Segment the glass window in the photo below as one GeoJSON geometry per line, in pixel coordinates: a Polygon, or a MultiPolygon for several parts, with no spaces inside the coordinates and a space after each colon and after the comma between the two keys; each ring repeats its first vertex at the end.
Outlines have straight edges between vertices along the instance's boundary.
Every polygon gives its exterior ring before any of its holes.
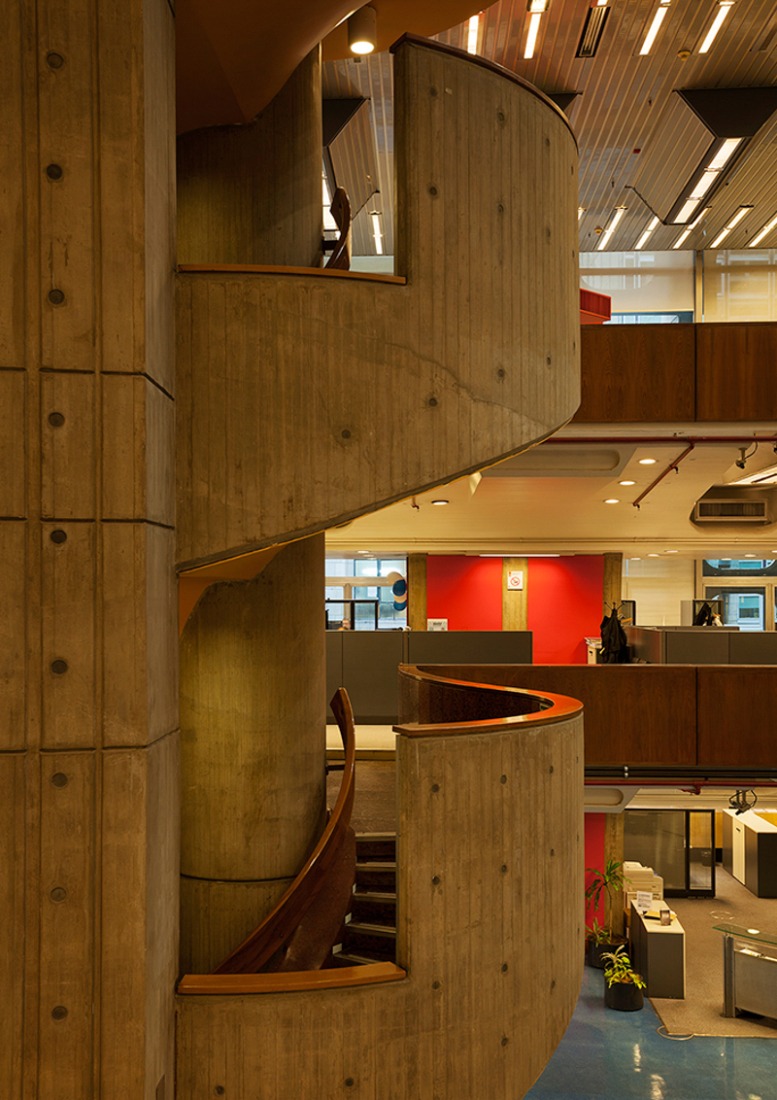
{"type": "Polygon", "coordinates": [[[400,608],[395,607],[394,584],[398,578],[407,579],[407,558],[382,559],[358,557],[346,559],[329,557],[326,562],[326,576],[325,599],[336,602],[326,603],[328,629],[340,629],[345,622],[345,629],[375,630],[377,607],[377,629],[405,629],[407,622],[406,600],[400,608]],[[373,580],[373,584],[357,582],[373,580]]]}
{"type": "Polygon", "coordinates": [[[707,559],[703,561],[702,571],[704,576],[750,576],[757,575],[772,576],[777,575],[777,560],[769,559],[707,559]]]}

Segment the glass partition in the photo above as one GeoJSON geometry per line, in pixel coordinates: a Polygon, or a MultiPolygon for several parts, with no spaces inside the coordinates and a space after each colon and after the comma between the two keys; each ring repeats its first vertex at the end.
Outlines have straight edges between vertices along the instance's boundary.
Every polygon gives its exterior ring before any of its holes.
{"type": "Polygon", "coordinates": [[[637,861],[651,868],[664,879],[664,896],[715,896],[714,843],[714,812],[709,810],[655,810],[645,809],[624,811],[624,859],[637,861]]]}

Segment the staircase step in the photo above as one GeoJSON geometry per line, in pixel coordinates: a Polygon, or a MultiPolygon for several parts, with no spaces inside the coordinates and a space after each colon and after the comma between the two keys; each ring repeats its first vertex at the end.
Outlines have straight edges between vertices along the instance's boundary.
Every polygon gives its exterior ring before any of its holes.
{"type": "Polygon", "coordinates": [[[370,891],[357,889],[353,892],[351,909],[352,919],[391,925],[395,925],[396,917],[396,893],[387,891],[370,891]]]}
{"type": "Polygon", "coordinates": [[[346,926],[346,934],[350,936],[373,936],[386,939],[395,939],[396,935],[396,927],[392,925],[387,925],[369,922],[352,920],[346,926]]]}
{"type": "Polygon", "coordinates": [[[363,861],[396,861],[396,833],[357,833],[356,838],[357,858],[363,861]]]}
{"type": "Polygon", "coordinates": [[[396,861],[374,861],[356,862],[356,881],[358,886],[367,889],[375,888],[376,889],[393,890],[396,882],[396,861]]]}
{"type": "Polygon", "coordinates": [[[369,958],[373,961],[394,961],[396,956],[396,930],[394,926],[376,924],[360,921],[352,921],[343,928],[342,943],[342,953],[349,955],[354,955],[364,958],[369,958]]]}
{"type": "Polygon", "coordinates": [[[338,951],[333,954],[332,959],[335,967],[348,967],[358,965],[367,965],[375,963],[377,961],[387,961],[384,959],[378,959],[367,955],[363,955],[353,952],[338,951]]]}

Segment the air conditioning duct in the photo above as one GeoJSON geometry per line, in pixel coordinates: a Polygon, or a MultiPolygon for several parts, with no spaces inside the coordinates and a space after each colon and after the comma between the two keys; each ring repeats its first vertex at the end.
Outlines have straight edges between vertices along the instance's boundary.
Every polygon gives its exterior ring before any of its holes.
{"type": "Polygon", "coordinates": [[[752,488],[744,488],[741,493],[731,486],[718,485],[712,488],[694,503],[691,518],[695,524],[756,524],[762,526],[775,522],[775,511],[773,507],[773,494],[769,492],[754,492],[752,488]]]}

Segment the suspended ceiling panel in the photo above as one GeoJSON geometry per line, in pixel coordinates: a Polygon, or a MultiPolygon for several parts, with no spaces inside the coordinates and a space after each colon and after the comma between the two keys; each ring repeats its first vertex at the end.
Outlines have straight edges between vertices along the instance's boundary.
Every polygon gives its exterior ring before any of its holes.
{"type": "MultiPolygon", "coordinates": [[[[773,87],[777,84],[777,10],[772,0],[737,0],[709,54],[699,55],[698,48],[718,7],[714,0],[672,0],[652,51],[645,58],[638,54],[657,5],[656,0],[609,0],[610,13],[595,57],[576,57],[589,5],[581,0],[550,0],[542,22],[535,58],[523,59],[527,19],[527,0],[501,0],[485,9],[480,18],[477,52],[531,81],[548,94],[576,93],[567,110],[580,147],[579,202],[586,210],[580,221],[580,249],[593,252],[616,205],[628,208],[607,247],[612,251],[632,250],[655,212],[664,215],[687,181],[697,153],[705,144],[702,126],[687,106],[679,110],[677,90],[701,88],[773,87]],[[637,197],[635,186],[649,201],[637,197]]],[[[777,213],[777,116],[773,115],[763,125],[712,200],[710,212],[682,245],[687,249],[705,248],[742,204],[754,208],[726,240],[726,247],[741,248],[777,213]]],[[[379,159],[379,182],[388,237],[393,208],[390,204],[393,112],[389,56],[374,57],[360,63],[346,60],[324,65],[325,96],[361,94],[370,98],[379,159]]],[[[659,225],[649,242],[650,250],[671,250],[681,231],[676,225],[659,225]]],[[[437,36],[450,45],[466,49],[468,24],[463,22],[437,36]]],[[[762,247],[777,246],[777,230],[762,247]]]]}

